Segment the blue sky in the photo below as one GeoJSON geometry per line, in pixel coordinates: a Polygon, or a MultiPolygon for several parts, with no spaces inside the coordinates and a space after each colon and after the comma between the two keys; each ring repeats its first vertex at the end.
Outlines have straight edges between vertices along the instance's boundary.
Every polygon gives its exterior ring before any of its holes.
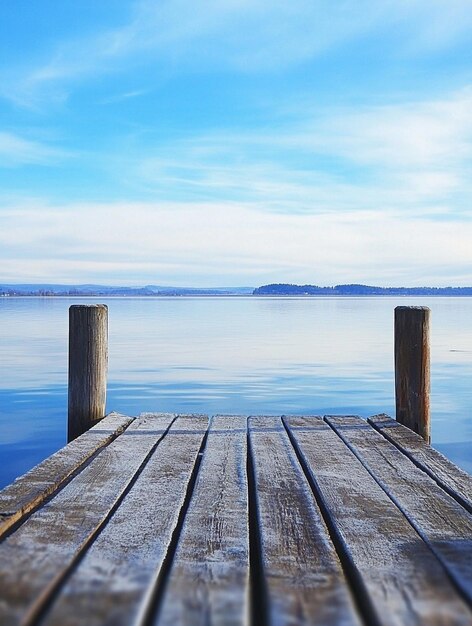
{"type": "Polygon", "coordinates": [[[126,284],[221,285],[258,285],[270,282],[329,284],[354,281],[382,285],[472,285],[472,45],[472,5],[469,0],[291,0],[94,0],[17,0],[0,4],[0,282],[46,282],[126,284]]]}

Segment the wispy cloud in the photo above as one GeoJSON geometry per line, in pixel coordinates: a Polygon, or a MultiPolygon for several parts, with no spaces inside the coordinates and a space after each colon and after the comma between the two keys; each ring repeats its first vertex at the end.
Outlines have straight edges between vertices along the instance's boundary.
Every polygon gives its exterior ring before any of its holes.
{"type": "Polygon", "coordinates": [[[240,72],[275,71],[312,59],[337,46],[343,46],[361,37],[384,33],[386,38],[394,41],[390,54],[424,54],[464,40],[472,25],[472,13],[469,0],[451,0],[446,8],[442,0],[406,0],[401,2],[390,0],[349,0],[338,4],[321,0],[299,0],[289,3],[283,0],[232,0],[223,2],[203,0],[197,5],[189,0],[167,0],[157,3],[153,0],[142,0],[136,3],[130,23],[80,38],[57,42],[46,60],[33,60],[30,69],[3,71],[1,95],[24,106],[38,106],[43,102],[66,100],[73,81],[106,73],[118,73],[137,65],[153,63],[163,64],[175,71],[183,67],[225,68],[240,72]]]}
{"type": "Polygon", "coordinates": [[[184,138],[165,145],[153,145],[152,139],[139,154],[126,153],[126,158],[113,161],[112,167],[127,174],[130,184],[164,199],[193,201],[213,200],[255,203],[265,211],[319,213],[342,210],[402,210],[406,215],[441,216],[446,220],[466,210],[472,197],[472,185],[469,174],[472,161],[472,91],[467,89],[442,99],[354,109],[349,107],[332,111],[306,109],[297,116],[297,121],[279,128],[277,133],[260,131],[213,133],[184,138]]]}
{"type": "Polygon", "coordinates": [[[85,204],[56,207],[32,204],[28,209],[13,207],[2,218],[4,227],[0,233],[0,255],[3,281],[40,280],[47,275],[49,280],[78,282],[94,280],[110,283],[166,283],[222,284],[230,282],[257,284],[270,281],[311,282],[326,284],[356,280],[379,284],[444,284],[444,276],[455,275],[457,284],[470,284],[472,280],[472,254],[470,246],[472,223],[442,223],[411,218],[407,223],[400,213],[375,211],[288,215],[263,213],[248,205],[209,203],[192,205],[175,203],[119,203],[115,204],[85,204]]]}
{"type": "Polygon", "coordinates": [[[100,101],[103,104],[108,104],[120,102],[137,98],[144,96],[148,94],[150,90],[148,89],[142,89],[138,90],[134,90],[116,94],[108,97],[100,101]]]}
{"type": "Polygon", "coordinates": [[[68,156],[65,151],[40,142],[25,138],[10,132],[0,131],[0,167],[11,167],[32,164],[50,164],[68,156]]]}
{"type": "Polygon", "coordinates": [[[355,111],[343,112],[326,120],[319,138],[319,128],[315,128],[306,141],[312,141],[314,147],[321,144],[322,148],[344,156],[360,163],[375,164],[387,167],[404,168],[419,167],[423,168],[456,164],[472,156],[472,89],[468,88],[441,100],[423,101],[371,107],[362,107],[355,111]]]}
{"type": "Polygon", "coordinates": [[[119,26],[108,18],[73,37],[52,34],[33,47],[0,71],[0,94],[24,109],[2,102],[7,119],[0,135],[0,167],[51,165],[45,177],[33,176],[23,188],[23,171],[1,171],[4,197],[1,210],[0,257],[4,280],[39,279],[70,281],[212,283],[257,283],[279,280],[331,283],[352,280],[380,283],[442,283],[442,276],[454,277],[456,284],[471,283],[472,121],[472,88],[462,55],[472,23],[469,0],[403,0],[349,0],[335,3],[324,0],[203,0],[196,5],[188,0],[122,0],[128,19],[119,26]],[[64,164],[61,140],[77,156],[64,164]],[[19,191],[44,200],[11,200],[19,191]],[[47,122],[54,138],[37,130],[47,122]],[[444,78],[450,66],[459,73],[444,78]]]}
{"type": "Polygon", "coordinates": [[[467,44],[470,37],[470,30],[472,26],[472,12],[469,0],[452,0],[446,4],[441,0],[403,0],[399,2],[390,3],[391,16],[397,14],[398,20],[403,26],[407,34],[402,52],[408,54],[425,54],[444,50],[456,43],[467,44]]]}

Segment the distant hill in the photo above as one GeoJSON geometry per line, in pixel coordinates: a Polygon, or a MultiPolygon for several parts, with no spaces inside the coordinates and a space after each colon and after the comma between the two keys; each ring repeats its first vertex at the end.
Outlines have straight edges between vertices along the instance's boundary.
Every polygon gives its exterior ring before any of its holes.
{"type": "Polygon", "coordinates": [[[311,285],[299,285],[282,283],[265,285],[257,288],[249,287],[227,287],[201,288],[149,285],[141,287],[110,286],[89,284],[77,285],[51,284],[0,284],[0,296],[53,296],[86,297],[98,296],[107,297],[180,296],[217,296],[240,295],[273,296],[317,296],[321,295],[348,296],[455,296],[472,296],[472,287],[381,287],[358,284],[344,284],[331,287],[311,285]]]}
{"type": "Polygon", "coordinates": [[[298,285],[281,283],[265,285],[254,289],[253,295],[296,295],[300,296],[323,295],[358,296],[389,296],[393,295],[398,296],[416,296],[420,295],[429,296],[472,296],[472,287],[381,287],[358,284],[349,284],[337,285],[333,287],[322,287],[314,285],[298,285]]]}
{"type": "Polygon", "coordinates": [[[131,287],[109,286],[88,284],[80,285],[45,284],[0,284],[0,296],[70,296],[74,297],[109,296],[128,296],[132,297],[143,296],[167,296],[206,295],[210,296],[221,295],[251,295],[254,287],[228,287],[206,288],[193,288],[149,285],[142,287],[131,287]]]}

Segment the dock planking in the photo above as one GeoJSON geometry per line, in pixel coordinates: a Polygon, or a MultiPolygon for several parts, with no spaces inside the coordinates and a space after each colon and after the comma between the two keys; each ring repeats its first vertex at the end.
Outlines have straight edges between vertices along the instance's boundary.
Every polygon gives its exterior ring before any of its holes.
{"type": "Polygon", "coordinates": [[[268,616],[271,624],[280,625],[292,623],[294,616],[298,616],[299,623],[327,626],[360,624],[355,607],[336,552],[330,540],[327,528],[280,419],[272,417],[256,417],[249,420],[252,463],[254,468],[254,491],[257,504],[256,513],[259,522],[261,563],[264,579],[265,592],[268,596],[268,616]]]}
{"type": "Polygon", "coordinates": [[[472,478],[454,466],[411,431],[382,415],[366,421],[353,416],[301,417],[263,417],[147,414],[134,418],[114,414],[0,492],[0,621],[1,626],[131,624],[147,626],[210,624],[238,626],[349,625],[387,626],[472,624],[472,517],[470,508],[472,478]]]}
{"type": "Polygon", "coordinates": [[[436,555],[465,596],[472,597],[472,517],[457,501],[452,498],[429,476],[416,466],[388,440],[358,417],[342,418],[331,417],[326,419],[386,493],[395,503],[424,541],[436,555]]]}
{"type": "MultiPolygon", "coordinates": [[[[179,416],[172,424],[166,436],[158,446],[116,511],[93,543],[64,586],[48,617],[48,624],[66,624],[69,615],[76,613],[74,624],[86,626],[100,625],[107,622],[123,626],[133,623],[142,610],[143,600],[151,596],[154,587],[162,572],[166,555],[172,543],[172,536],[178,520],[179,512],[184,502],[188,486],[208,424],[207,416],[192,417],[179,416]]],[[[167,419],[157,427],[166,427],[167,419]]],[[[151,424],[160,418],[150,419],[151,424]]]]}
{"type": "Polygon", "coordinates": [[[211,615],[211,623],[233,625],[244,624],[248,612],[249,570],[249,539],[248,494],[246,471],[247,447],[246,418],[239,416],[215,416],[211,422],[192,496],[185,517],[163,596],[160,610],[152,621],[157,626],[168,626],[176,624],[208,624],[211,615]]]}
{"type": "Polygon", "coordinates": [[[380,414],[367,419],[369,423],[397,447],[421,469],[430,475],[444,489],[459,502],[472,514],[472,477],[445,457],[441,453],[425,443],[421,436],[386,415],[380,414]]]}
{"type": "Polygon", "coordinates": [[[7,536],[0,544],[0,558],[1,568],[0,579],[1,597],[9,599],[4,610],[0,599],[0,623],[22,623],[34,623],[58,588],[63,582],[82,554],[86,552],[117,507],[140,469],[159,442],[175,416],[166,415],[155,419],[143,418],[132,423],[124,432],[101,451],[80,473],[52,498],[36,511],[13,533],[7,536]],[[28,609],[24,615],[24,606],[28,609]]]}
{"type": "Polygon", "coordinates": [[[67,446],[51,456],[30,471],[16,480],[0,492],[0,538],[16,523],[45,501],[47,497],[56,491],[95,454],[125,430],[133,419],[116,413],[112,413],[88,431],[76,439],[67,446]]]}
{"type": "Polygon", "coordinates": [[[470,610],[444,574],[443,567],[397,506],[331,427],[322,418],[302,418],[286,419],[286,421],[303,463],[322,502],[327,519],[340,547],[341,555],[351,576],[357,596],[372,623],[385,625],[424,624],[432,625],[470,623],[470,610]]]}

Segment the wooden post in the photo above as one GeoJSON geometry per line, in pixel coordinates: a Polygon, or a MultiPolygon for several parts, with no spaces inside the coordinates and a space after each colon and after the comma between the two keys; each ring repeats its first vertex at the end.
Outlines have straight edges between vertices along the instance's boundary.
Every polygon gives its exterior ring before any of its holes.
{"type": "Polygon", "coordinates": [[[108,310],[106,305],[96,304],[92,305],[74,305],[69,308],[69,378],[68,401],[68,441],[71,441],[86,431],[105,415],[108,351],[108,310]]]}
{"type": "Polygon", "coordinates": [[[430,309],[426,307],[414,307],[400,306],[395,308],[395,381],[396,403],[396,420],[419,434],[430,444],[430,427],[430,309]]]}

